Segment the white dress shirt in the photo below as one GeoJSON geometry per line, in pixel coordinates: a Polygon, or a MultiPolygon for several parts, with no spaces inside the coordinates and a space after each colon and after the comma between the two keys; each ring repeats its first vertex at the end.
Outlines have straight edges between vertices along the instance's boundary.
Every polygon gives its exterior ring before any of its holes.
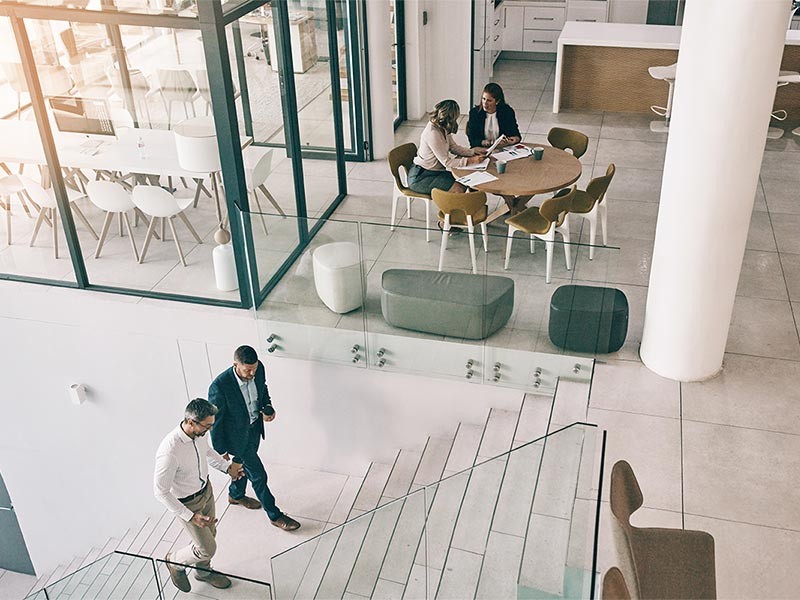
{"type": "Polygon", "coordinates": [[[236,378],[247,407],[250,418],[250,423],[253,424],[256,420],[260,418],[260,412],[258,406],[258,394],[256,388],[255,380],[244,380],[240,378],[234,368],[234,374],[236,378]]]}
{"type": "Polygon", "coordinates": [[[499,136],[499,124],[498,124],[496,112],[494,113],[486,113],[484,136],[484,139],[490,142],[494,142],[499,136]]]}
{"type": "Polygon", "coordinates": [[[175,515],[188,522],[194,514],[180,502],[178,498],[185,498],[201,490],[208,482],[208,464],[225,473],[233,462],[225,459],[210,447],[206,436],[200,436],[193,439],[187,435],[180,425],[162,440],[156,454],[154,481],[154,495],[161,502],[175,515]]]}

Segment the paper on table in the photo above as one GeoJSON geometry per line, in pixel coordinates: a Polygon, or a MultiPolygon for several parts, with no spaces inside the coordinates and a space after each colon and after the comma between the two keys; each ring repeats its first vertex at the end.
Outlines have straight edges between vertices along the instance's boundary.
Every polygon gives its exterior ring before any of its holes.
{"type": "Polygon", "coordinates": [[[489,173],[483,172],[479,172],[458,178],[456,181],[467,187],[474,187],[481,184],[496,180],[498,178],[489,173]]]}
{"type": "Polygon", "coordinates": [[[507,139],[505,135],[501,135],[501,136],[497,138],[493,144],[487,149],[487,156],[490,156],[495,149],[502,143],[506,141],[507,141],[507,139]]]}
{"type": "Polygon", "coordinates": [[[532,152],[530,148],[522,144],[517,144],[512,146],[508,146],[501,152],[494,155],[495,160],[509,161],[531,156],[532,152]]]}
{"type": "Polygon", "coordinates": [[[466,170],[474,170],[479,171],[484,170],[488,167],[489,163],[489,159],[487,158],[479,163],[462,167],[459,168],[466,170]]]}

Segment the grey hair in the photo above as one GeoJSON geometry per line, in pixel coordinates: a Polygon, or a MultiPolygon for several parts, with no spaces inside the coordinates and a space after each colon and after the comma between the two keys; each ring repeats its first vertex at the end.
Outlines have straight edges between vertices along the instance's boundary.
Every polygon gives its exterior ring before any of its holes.
{"type": "Polygon", "coordinates": [[[210,416],[214,416],[218,411],[217,407],[204,398],[195,398],[188,403],[185,410],[185,418],[199,423],[210,416]]]}

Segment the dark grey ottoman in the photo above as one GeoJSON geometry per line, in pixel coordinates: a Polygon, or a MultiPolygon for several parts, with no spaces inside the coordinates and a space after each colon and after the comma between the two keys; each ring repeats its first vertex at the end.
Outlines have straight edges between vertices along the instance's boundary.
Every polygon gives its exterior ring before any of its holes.
{"type": "Polygon", "coordinates": [[[628,304],[626,296],[619,289],[576,285],[565,285],[560,287],[553,293],[550,303],[549,336],[554,345],[572,351],[591,353],[608,353],[615,352],[621,348],[626,338],[628,323],[628,304]]]}
{"type": "Polygon", "coordinates": [[[457,338],[476,339],[486,338],[504,326],[512,314],[514,302],[514,281],[507,277],[421,270],[389,269],[382,274],[381,308],[383,316],[387,323],[396,327],[457,338]]]}

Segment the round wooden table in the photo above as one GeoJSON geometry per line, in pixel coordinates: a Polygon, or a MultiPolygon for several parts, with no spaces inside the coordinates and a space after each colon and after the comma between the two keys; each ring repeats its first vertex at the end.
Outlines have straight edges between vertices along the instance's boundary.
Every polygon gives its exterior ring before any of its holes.
{"type": "MultiPolygon", "coordinates": [[[[506,173],[498,174],[494,157],[490,158],[490,163],[486,171],[499,179],[475,186],[476,190],[498,195],[504,198],[506,205],[499,208],[488,217],[487,222],[491,222],[510,211],[514,213],[519,212],[534,195],[557,191],[574,183],[581,177],[582,166],[579,160],[565,150],[543,145],[544,153],[542,160],[537,161],[531,156],[506,162],[506,173]]],[[[455,177],[461,177],[476,172],[471,170],[452,168],[455,177]]],[[[524,144],[532,148],[536,144],[524,144]]]]}

